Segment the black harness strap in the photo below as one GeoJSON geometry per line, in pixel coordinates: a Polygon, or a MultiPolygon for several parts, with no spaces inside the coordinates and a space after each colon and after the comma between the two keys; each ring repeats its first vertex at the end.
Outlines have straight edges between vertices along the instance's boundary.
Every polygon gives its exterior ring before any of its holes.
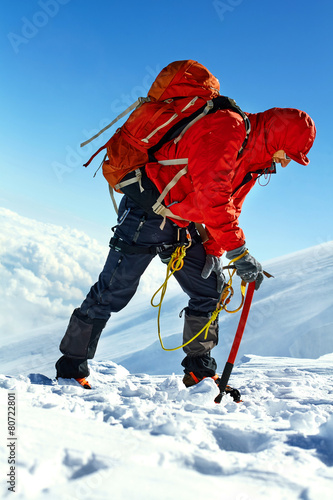
{"type": "Polygon", "coordinates": [[[175,228],[177,231],[177,240],[175,243],[169,244],[154,245],[146,247],[126,243],[123,239],[117,236],[113,236],[110,241],[109,246],[112,249],[118,252],[131,255],[132,254],[145,254],[156,255],[164,253],[168,255],[172,253],[177,247],[184,246],[188,246],[192,244],[201,240],[197,235],[191,238],[191,237],[188,238],[189,233],[187,228],[181,228],[174,224],[175,228]]]}
{"type": "Polygon", "coordinates": [[[113,236],[110,241],[109,246],[112,249],[118,252],[122,252],[122,253],[131,255],[132,254],[147,254],[156,255],[165,251],[172,250],[179,246],[178,244],[174,244],[154,246],[144,247],[140,246],[136,246],[128,244],[123,240],[117,236],[113,236]]]}

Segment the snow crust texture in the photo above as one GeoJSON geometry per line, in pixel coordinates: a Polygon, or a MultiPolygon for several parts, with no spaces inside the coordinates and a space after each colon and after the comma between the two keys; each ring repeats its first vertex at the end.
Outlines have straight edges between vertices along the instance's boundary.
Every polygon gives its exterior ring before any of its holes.
{"type": "MultiPolygon", "coordinates": [[[[232,381],[242,392],[243,403],[237,404],[227,395],[218,406],[213,401],[219,390],[210,378],[189,389],[184,388],[180,376],[150,376],[146,374],[131,375],[124,367],[111,362],[92,362],[91,391],[82,389],[74,380],[53,380],[39,373],[15,377],[0,375],[0,397],[4,405],[8,391],[16,391],[18,414],[17,422],[18,452],[17,499],[58,499],[169,500],[179,498],[186,500],[197,498],[245,500],[269,499],[331,500],[333,488],[333,355],[326,355],[317,360],[282,358],[265,358],[251,355],[243,357],[242,362],[233,372],[232,381]]],[[[7,450],[1,446],[2,470],[6,470],[7,450]]],[[[12,493],[4,485],[2,498],[9,498],[12,493]]]]}

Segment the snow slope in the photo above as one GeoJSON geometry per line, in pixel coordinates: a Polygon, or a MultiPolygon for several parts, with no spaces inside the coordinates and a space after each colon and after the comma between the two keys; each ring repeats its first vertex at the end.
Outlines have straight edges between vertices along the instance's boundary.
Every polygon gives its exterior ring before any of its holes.
{"type": "MultiPolygon", "coordinates": [[[[69,381],[54,381],[54,363],[59,355],[58,346],[72,308],[78,305],[99,271],[107,251],[82,233],[70,229],[36,222],[0,208],[2,220],[0,275],[2,284],[0,359],[0,465],[1,496],[6,499],[13,494],[8,488],[7,475],[10,471],[7,423],[7,393],[16,391],[16,499],[163,500],[206,498],[210,500],[247,500],[268,499],[331,500],[333,488],[333,310],[332,302],[333,241],[264,263],[264,268],[275,275],[256,293],[236,366],[230,382],[241,390],[243,402],[237,405],[226,395],[219,406],[213,402],[218,389],[210,379],[186,390],[181,381],[181,351],[164,353],[156,339],[156,310],[150,307],[150,297],[162,282],[165,269],[156,259],[141,280],[139,292],[127,308],[112,318],[103,334],[95,360],[91,362],[93,390],[87,391],[69,381]],[[12,234],[13,224],[18,233],[12,234]]],[[[161,325],[166,347],[174,347],[181,342],[182,321],[177,314],[186,304],[186,298],[171,281],[163,307],[161,325]]],[[[221,371],[228,355],[239,316],[223,313],[220,318],[221,336],[215,355],[221,371]]],[[[237,296],[231,306],[239,305],[237,296]]]]}
{"type": "MultiPolygon", "coordinates": [[[[60,499],[169,500],[179,498],[186,500],[197,498],[245,500],[270,499],[330,500],[332,496],[333,474],[333,355],[326,355],[317,360],[247,356],[234,373],[243,395],[243,403],[237,404],[227,395],[219,406],[214,403],[217,388],[211,378],[188,390],[183,387],[179,376],[150,376],[143,374],[129,374],[126,369],[111,362],[93,362],[92,382],[94,389],[88,392],[78,386],[57,383],[38,373],[16,377],[0,376],[0,402],[5,405],[7,392],[15,390],[18,402],[17,449],[17,499],[60,499]]],[[[3,445],[1,449],[2,479],[4,483],[8,453],[3,445]]],[[[3,483],[3,498],[10,498],[11,493],[3,483]]],[[[2,432],[1,443],[6,443],[6,437],[2,432]]]]}

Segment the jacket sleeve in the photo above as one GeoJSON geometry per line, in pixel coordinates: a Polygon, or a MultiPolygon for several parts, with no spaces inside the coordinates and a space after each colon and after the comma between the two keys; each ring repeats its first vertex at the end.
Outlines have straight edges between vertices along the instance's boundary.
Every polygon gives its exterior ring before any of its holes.
{"type": "Polygon", "coordinates": [[[210,236],[210,240],[205,245],[206,251],[219,256],[222,252],[231,250],[241,246],[245,243],[244,233],[238,225],[239,207],[235,206],[232,196],[233,188],[233,180],[238,152],[245,138],[245,128],[242,118],[235,113],[230,111],[217,112],[214,120],[203,119],[200,124],[202,128],[196,128],[189,151],[189,171],[196,196],[197,207],[201,212],[204,223],[210,236]]]}

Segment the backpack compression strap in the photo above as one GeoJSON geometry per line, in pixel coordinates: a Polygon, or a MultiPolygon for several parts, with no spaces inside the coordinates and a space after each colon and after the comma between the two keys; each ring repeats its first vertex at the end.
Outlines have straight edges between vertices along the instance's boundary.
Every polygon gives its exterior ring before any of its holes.
{"type": "MultiPolygon", "coordinates": [[[[145,102],[149,102],[150,101],[150,97],[139,97],[136,101],[120,114],[110,123],[102,129],[96,134],[92,137],[79,145],[82,147],[86,145],[98,137],[108,129],[119,120],[125,116],[131,111],[134,109],[138,108],[140,106],[145,102]]],[[[104,146],[99,150],[99,151],[104,148],[104,146]]]]}

